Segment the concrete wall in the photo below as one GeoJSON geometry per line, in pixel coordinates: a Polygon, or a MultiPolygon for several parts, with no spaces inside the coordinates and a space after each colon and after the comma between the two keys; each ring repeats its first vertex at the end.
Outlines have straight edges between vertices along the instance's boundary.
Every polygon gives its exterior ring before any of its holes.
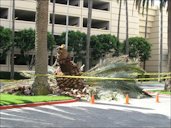
{"type": "MultiPolygon", "coordinates": [[[[161,14],[159,8],[151,8],[149,11],[148,21],[147,36],[148,41],[150,42],[152,46],[151,57],[146,63],[146,70],[150,72],[157,72],[159,71],[160,57],[160,42],[161,36],[160,38],[161,26],[161,14]]],[[[162,71],[165,72],[167,71],[167,48],[168,50],[167,43],[167,27],[168,25],[166,8],[165,10],[164,8],[163,13],[163,47],[162,52],[163,50],[162,61],[162,71]]],[[[144,12],[144,15],[140,14],[139,17],[140,24],[139,29],[140,30],[139,33],[140,36],[145,37],[145,28],[146,12],[144,12]]]]}
{"type": "MultiPolygon", "coordinates": [[[[149,41],[152,45],[152,53],[151,57],[147,63],[146,70],[150,72],[154,72],[158,71],[159,57],[160,27],[160,14],[159,9],[155,7],[156,8],[151,8],[149,9],[148,28],[148,33],[147,37],[149,41]]],[[[109,22],[109,30],[107,30],[92,28],[91,34],[93,35],[104,34],[109,34],[116,35],[117,33],[118,18],[119,8],[119,3],[113,0],[100,0],[102,1],[109,2],[109,11],[96,9],[93,9],[92,15],[92,19],[97,20],[101,20],[109,22]]],[[[133,1],[129,0],[131,1],[128,1],[129,29],[129,37],[140,36],[144,37],[145,27],[145,13],[144,11],[144,16],[138,13],[138,12],[133,5],[133,1]]],[[[79,1],[80,6],[69,6],[69,16],[78,18],[79,22],[78,26],[69,26],[68,29],[71,30],[77,31],[78,30],[82,32],[87,32],[87,28],[83,26],[83,19],[88,17],[88,9],[84,7],[83,6],[83,0],[79,1]]],[[[8,19],[4,19],[0,18],[0,25],[9,28],[11,28],[12,22],[12,0],[0,0],[0,7],[4,8],[8,8],[8,19]]],[[[36,1],[32,0],[16,0],[16,9],[32,11],[36,12],[36,1]]],[[[164,37],[163,44],[163,71],[167,70],[166,69],[167,51],[167,15],[165,11],[164,12],[164,24],[163,28],[164,32],[163,33],[164,37]]],[[[121,41],[125,40],[126,34],[126,20],[125,5],[123,1],[122,6],[120,26],[120,39],[121,41]]],[[[19,30],[26,28],[26,29],[31,28],[35,29],[35,22],[31,22],[22,20],[16,20],[15,23],[15,27],[16,31],[19,30]]],[[[67,14],[67,5],[65,4],[55,4],[56,7],[55,12],[56,14],[66,16],[67,14]]],[[[66,31],[66,26],[64,25],[55,24],[54,29],[55,27],[54,31],[55,35],[58,35],[66,31]]],[[[51,33],[52,25],[50,22],[50,15],[52,12],[52,4],[50,1],[49,6],[49,18],[48,31],[50,31],[51,33]]],[[[9,70],[8,65],[9,67],[9,61],[8,63],[7,65],[0,65],[0,70],[9,70]]],[[[15,66],[15,70],[20,70],[20,67],[15,66]]],[[[9,60],[9,56],[7,60],[10,61],[9,60]]],[[[74,19],[73,22],[75,22],[74,19]]]]}

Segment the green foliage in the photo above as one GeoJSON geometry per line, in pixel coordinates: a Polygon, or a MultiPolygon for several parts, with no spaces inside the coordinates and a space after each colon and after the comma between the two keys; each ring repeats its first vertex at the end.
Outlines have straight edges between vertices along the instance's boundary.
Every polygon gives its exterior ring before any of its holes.
{"type": "Polygon", "coordinates": [[[91,58],[96,60],[104,56],[105,54],[113,52],[115,55],[117,51],[118,52],[119,52],[119,48],[120,44],[118,40],[115,36],[108,34],[100,34],[102,35],[92,36],[91,39],[91,47],[93,50],[91,56],[93,57],[91,58]]]}
{"type": "Polygon", "coordinates": [[[54,49],[56,44],[54,37],[49,31],[47,37],[48,50],[50,50],[50,51],[54,49]]]}
{"type": "MultiPolygon", "coordinates": [[[[92,64],[98,60],[106,54],[112,52],[114,56],[115,55],[119,55],[120,49],[120,43],[118,39],[114,36],[109,34],[102,34],[100,35],[95,35],[91,36],[91,40],[90,47],[92,49],[90,53],[91,55],[91,64],[92,64]]],[[[86,34],[78,31],[69,31],[68,34],[68,50],[73,53],[74,61],[76,61],[77,62],[79,60],[83,61],[85,60],[86,46],[86,34]]],[[[65,44],[65,34],[67,33],[63,32],[56,40],[56,41],[58,45],[65,44]]]]}
{"type": "Polygon", "coordinates": [[[150,90],[150,92],[158,92],[160,94],[167,94],[171,95],[171,92],[170,91],[158,90],[150,90]]]}
{"type": "MultiPolygon", "coordinates": [[[[150,58],[151,50],[151,45],[145,38],[141,37],[132,37],[128,39],[129,43],[129,57],[134,58],[138,58],[139,56],[141,61],[145,61],[149,59],[150,58]]],[[[126,46],[124,41],[123,52],[125,48],[126,46]]]]}
{"type": "MultiPolygon", "coordinates": [[[[102,57],[106,54],[112,52],[115,54],[116,50],[119,54],[119,49],[120,43],[116,37],[109,34],[100,34],[102,35],[97,35],[91,36],[91,41],[90,45],[91,49],[94,49],[91,52],[91,59],[93,60],[97,60],[102,57]]],[[[69,31],[68,34],[68,50],[73,52],[74,53],[73,55],[76,61],[79,60],[84,60],[85,56],[86,46],[86,34],[78,31],[69,31]]],[[[57,44],[60,45],[65,43],[65,36],[66,32],[62,33],[60,37],[56,39],[57,44]]]]}
{"type": "Polygon", "coordinates": [[[17,32],[15,37],[16,47],[18,47],[21,51],[21,53],[23,53],[31,50],[34,49],[35,45],[35,32],[34,30],[30,28],[31,29],[27,29],[21,30],[17,32]]]}
{"type": "Polygon", "coordinates": [[[65,100],[69,100],[73,99],[72,97],[64,96],[21,96],[6,94],[1,94],[0,105],[0,106],[4,105],[19,104],[32,103],[41,102],[56,101],[65,100]]]}
{"type": "MultiPolygon", "coordinates": [[[[15,37],[16,47],[18,47],[21,51],[23,53],[34,49],[35,47],[35,30],[34,30],[30,28],[31,29],[27,29],[21,30],[17,32],[15,37]]],[[[47,42],[48,48],[48,50],[50,50],[54,48],[55,42],[54,37],[48,32],[47,42]]]]}
{"type": "Polygon", "coordinates": [[[12,31],[10,29],[2,27],[1,25],[0,27],[0,49],[2,49],[3,56],[7,51],[8,51],[11,45],[10,40],[11,42],[11,37],[12,31]]]}
{"type": "MultiPolygon", "coordinates": [[[[29,69],[32,69],[33,66],[35,61],[35,57],[34,55],[30,55],[27,53],[35,48],[35,30],[34,30],[30,28],[31,29],[27,29],[21,30],[16,33],[15,40],[16,44],[14,45],[21,50],[21,56],[20,60],[27,63],[29,69]]],[[[55,46],[55,41],[53,35],[48,32],[47,38],[47,42],[48,50],[53,50],[53,49],[55,46]]]]}

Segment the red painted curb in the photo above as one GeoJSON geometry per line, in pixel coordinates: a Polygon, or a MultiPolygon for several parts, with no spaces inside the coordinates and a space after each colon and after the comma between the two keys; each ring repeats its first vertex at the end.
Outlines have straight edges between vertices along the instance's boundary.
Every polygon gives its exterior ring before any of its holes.
{"type": "Polygon", "coordinates": [[[31,103],[25,104],[11,105],[0,106],[0,110],[9,109],[15,108],[28,107],[33,107],[45,105],[59,104],[70,103],[79,101],[79,99],[74,99],[72,100],[58,101],[45,102],[31,103]]]}

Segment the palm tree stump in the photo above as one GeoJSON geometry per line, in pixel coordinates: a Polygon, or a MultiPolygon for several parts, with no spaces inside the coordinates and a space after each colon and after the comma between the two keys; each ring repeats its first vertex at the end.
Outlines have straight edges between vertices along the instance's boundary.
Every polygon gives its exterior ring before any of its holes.
{"type": "MultiPolygon", "coordinates": [[[[75,63],[71,61],[71,58],[64,45],[60,45],[62,46],[57,47],[57,56],[56,60],[55,65],[57,64],[58,66],[55,73],[56,75],[60,75],[60,76],[64,75],[79,76],[81,75],[80,71],[78,67],[75,63]]],[[[68,78],[60,77],[56,77],[57,85],[59,88],[62,94],[74,95],[83,94],[83,89],[85,88],[85,84],[83,79],[77,78],[68,78]]]]}

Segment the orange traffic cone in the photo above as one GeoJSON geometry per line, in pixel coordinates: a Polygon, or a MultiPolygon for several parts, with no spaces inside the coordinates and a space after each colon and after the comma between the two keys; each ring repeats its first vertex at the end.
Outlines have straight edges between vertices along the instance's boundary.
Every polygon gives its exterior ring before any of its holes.
{"type": "Polygon", "coordinates": [[[157,92],[156,99],[156,103],[159,103],[159,94],[157,92]]]}
{"type": "Polygon", "coordinates": [[[95,102],[94,95],[92,95],[90,101],[91,104],[94,104],[95,102]]]}
{"type": "Polygon", "coordinates": [[[129,104],[129,98],[128,94],[126,95],[125,104],[129,104]]]}

